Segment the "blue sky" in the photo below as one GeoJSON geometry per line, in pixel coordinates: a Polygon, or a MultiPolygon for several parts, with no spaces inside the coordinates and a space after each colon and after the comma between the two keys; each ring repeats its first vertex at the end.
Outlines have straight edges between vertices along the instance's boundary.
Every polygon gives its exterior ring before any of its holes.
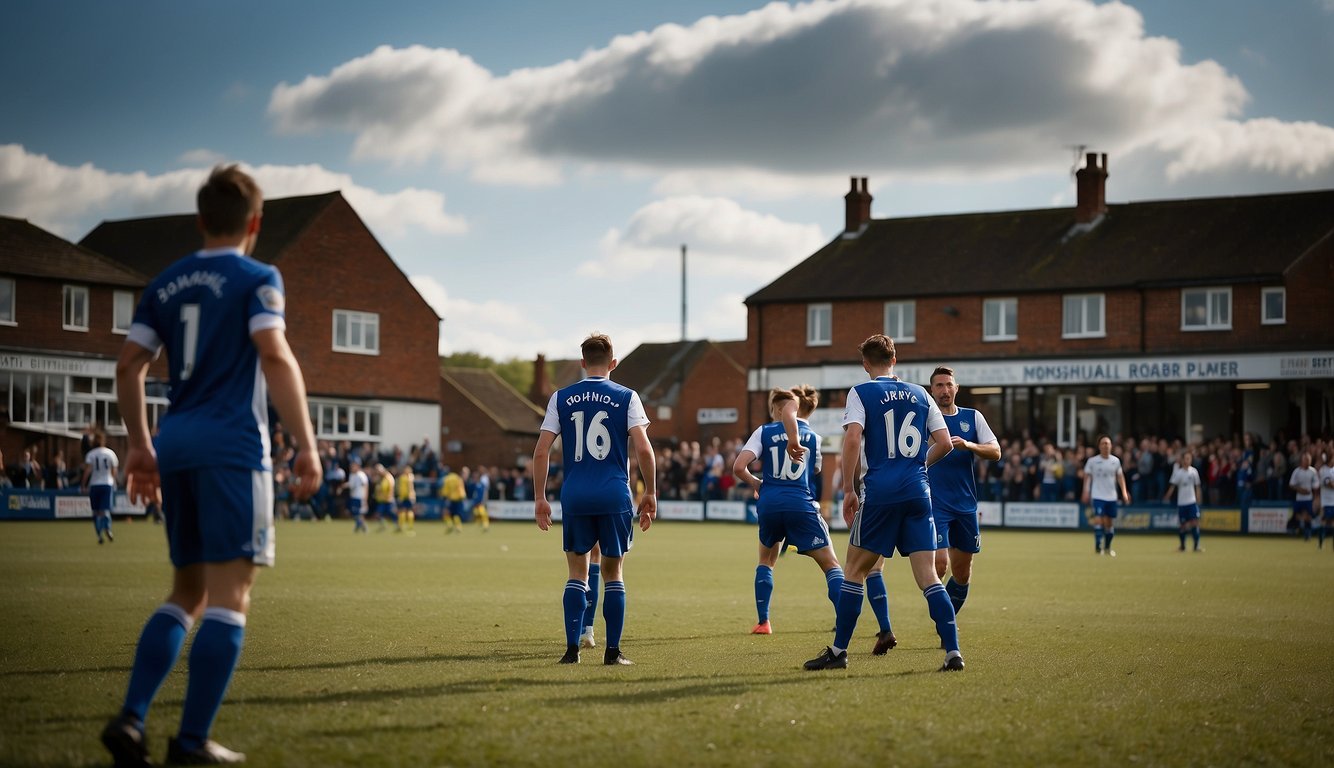
{"type": "Polygon", "coordinates": [[[640,342],[679,338],[679,246],[690,245],[690,337],[744,338],[744,298],[838,234],[848,176],[869,176],[876,217],[1073,205],[1072,144],[1109,154],[1109,202],[1330,188],[1334,181],[1334,0],[1142,0],[1123,4],[1070,0],[843,0],[802,3],[489,0],[485,2],[108,2],[54,0],[10,4],[0,62],[7,88],[0,114],[0,214],[23,217],[76,241],[101,220],[187,211],[206,168],[223,159],[251,167],[271,197],[342,189],[402,269],[443,316],[442,351],[474,350],[497,357],[572,356],[588,331],[609,331],[623,355],[640,342]]]}

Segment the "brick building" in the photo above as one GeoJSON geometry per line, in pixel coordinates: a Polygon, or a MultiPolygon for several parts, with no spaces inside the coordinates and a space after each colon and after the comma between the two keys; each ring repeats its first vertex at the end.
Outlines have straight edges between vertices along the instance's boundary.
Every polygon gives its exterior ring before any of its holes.
{"type": "MultiPolygon", "coordinates": [[[[317,438],[366,442],[405,449],[430,437],[440,420],[438,357],[439,319],[339,192],[265,201],[261,233],[253,257],[281,269],[287,296],[288,339],[305,375],[317,438]]],[[[107,256],[136,274],[154,275],[178,258],[198,248],[200,240],[194,213],[101,223],[80,242],[87,249],[107,256]]]]}
{"type": "Polygon", "coordinates": [[[479,463],[504,469],[527,465],[532,455],[545,410],[533,403],[491,369],[444,367],[440,370],[439,399],[442,409],[440,460],[455,469],[464,466],[476,467],[479,463]]]}
{"type": "MultiPolygon", "coordinates": [[[[128,330],[135,303],[149,279],[143,274],[19,219],[0,217],[0,447],[8,463],[13,463],[25,448],[34,448],[43,463],[58,450],[63,450],[72,469],[80,464],[77,452],[81,432],[91,423],[107,425],[113,447],[125,433],[115,399],[115,362],[128,330]]],[[[150,398],[150,415],[155,419],[165,401],[160,396],[150,398]]],[[[154,370],[165,373],[165,366],[155,365],[154,370]]]]}
{"type": "Polygon", "coordinates": [[[746,439],[755,425],[746,416],[746,369],[742,361],[746,346],[744,341],[720,342],[697,340],[662,343],[644,343],[622,359],[611,375],[612,380],[638,391],[651,423],[648,434],[655,445],[660,445],[688,441],[708,442],[714,439],[746,439]]]}
{"type": "Polygon", "coordinates": [[[1064,446],[1100,433],[1149,434],[1195,439],[1240,433],[1329,433],[1334,426],[1334,329],[1329,319],[1334,302],[1334,191],[1106,204],[1107,159],[1090,154],[1077,176],[1076,208],[872,219],[866,179],[855,179],[845,199],[845,231],[785,274],[747,298],[750,420],[763,413],[766,389],[808,381],[823,390],[825,407],[814,421],[822,434],[838,434],[838,412],[847,388],[865,378],[855,347],[868,335],[882,331],[896,340],[900,377],[924,384],[938,363],[956,368],[963,403],[983,409],[998,432],[1044,434],[1064,446]]]}

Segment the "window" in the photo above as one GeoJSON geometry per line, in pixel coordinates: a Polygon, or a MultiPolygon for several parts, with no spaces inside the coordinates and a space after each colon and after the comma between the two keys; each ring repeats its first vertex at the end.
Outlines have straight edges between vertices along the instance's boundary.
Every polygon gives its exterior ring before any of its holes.
{"type": "Polygon", "coordinates": [[[809,304],[807,310],[807,346],[823,346],[832,344],[832,304],[824,304],[809,304]]]}
{"type": "Polygon", "coordinates": [[[1272,287],[1261,289],[1261,325],[1277,325],[1286,323],[1286,287],[1272,287]]]}
{"type": "Polygon", "coordinates": [[[903,302],[886,302],[884,306],[884,333],[897,343],[910,342],[915,342],[915,301],[907,301],[903,302]]]}
{"type": "Polygon", "coordinates": [[[1182,330],[1231,330],[1231,304],[1232,292],[1230,287],[1210,287],[1212,288],[1182,289],[1182,330]]]}
{"type": "Polygon", "coordinates": [[[334,310],[333,351],[375,355],[379,355],[379,314],[345,310],[334,310]]]}
{"type": "Polygon", "coordinates": [[[1004,298],[984,300],[984,318],[983,341],[1001,341],[1017,339],[1017,298],[1004,298]]]}
{"type": "Polygon", "coordinates": [[[16,286],[14,279],[0,278],[0,325],[16,325],[16,286]]]}
{"type": "Polygon", "coordinates": [[[327,440],[348,440],[380,442],[382,438],[381,415],[381,407],[323,401],[311,400],[308,405],[317,438],[327,440]]]}
{"type": "Polygon", "coordinates": [[[1105,303],[1103,294],[1085,294],[1083,295],[1065,295],[1063,302],[1063,338],[1105,337],[1105,303]]]}
{"type": "Polygon", "coordinates": [[[126,291],[115,291],[113,295],[113,333],[127,334],[131,326],[134,307],[133,293],[126,291]]]}
{"type": "Polygon", "coordinates": [[[88,331],[88,289],[83,286],[64,285],[63,290],[63,328],[69,330],[88,331]]]}

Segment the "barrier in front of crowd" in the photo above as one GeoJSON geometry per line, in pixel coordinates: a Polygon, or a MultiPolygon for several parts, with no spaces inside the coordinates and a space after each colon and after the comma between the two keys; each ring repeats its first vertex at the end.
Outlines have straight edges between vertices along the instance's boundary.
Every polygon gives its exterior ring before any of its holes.
{"type": "MultiPolygon", "coordinates": [[[[1072,502],[979,502],[979,513],[982,526],[1022,529],[1067,530],[1090,529],[1091,507],[1072,502]]],[[[5,488],[0,489],[0,520],[90,519],[92,514],[87,495],[74,488],[57,491],[5,488]]],[[[1281,502],[1255,502],[1246,510],[1236,507],[1202,507],[1201,529],[1214,532],[1262,534],[1286,534],[1292,506],[1281,502]]],[[[658,519],[662,521],[757,523],[755,501],[692,501],[658,500],[658,519]]],[[[1120,507],[1116,523],[1117,532],[1154,531],[1175,531],[1179,528],[1177,508],[1169,505],[1133,505],[1120,507]]],[[[490,500],[486,506],[492,520],[533,520],[533,501],[490,500]]],[[[437,495],[419,494],[416,509],[418,519],[439,519],[443,502],[437,495]]],[[[113,513],[118,516],[144,516],[144,506],[131,504],[123,491],[115,492],[113,513]]],[[[830,507],[830,528],[846,530],[840,510],[830,507]]],[[[561,520],[561,503],[552,501],[553,520],[561,520]]]]}

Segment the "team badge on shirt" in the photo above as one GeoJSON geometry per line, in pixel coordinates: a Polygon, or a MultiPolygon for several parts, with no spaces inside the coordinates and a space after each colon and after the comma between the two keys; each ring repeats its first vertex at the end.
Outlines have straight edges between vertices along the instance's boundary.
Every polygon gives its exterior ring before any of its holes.
{"type": "Polygon", "coordinates": [[[965,433],[969,432],[971,428],[968,422],[960,422],[960,430],[965,433]]]}
{"type": "Polygon", "coordinates": [[[256,292],[262,306],[268,310],[275,313],[282,313],[284,309],[285,301],[283,294],[280,290],[271,285],[263,285],[256,292]]]}

